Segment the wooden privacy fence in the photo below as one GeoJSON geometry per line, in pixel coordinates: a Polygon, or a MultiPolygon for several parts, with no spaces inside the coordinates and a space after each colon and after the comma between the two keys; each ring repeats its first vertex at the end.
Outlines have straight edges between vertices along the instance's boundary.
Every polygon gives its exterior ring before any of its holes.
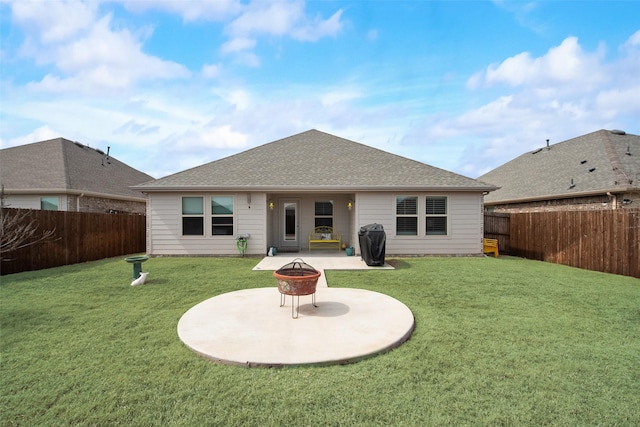
{"type": "MultiPolygon", "coordinates": [[[[508,252],[512,255],[598,271],[640,278],[640,209],[619,209],[615,210],[547,212],[515,213],[509,214],[508,252]]],[[[485,237],[493,236],[492,221],[491,216],[496,214],[487,214],[485,221],[485,237]]]]}
{"type": "Polygon", "coordinates": [[[498,239],[499,253],[510,254],[510,213],[484,213],[484,238],[498,239]]]}
{"type": "Polygon", "coordinates": [[[52,237],[44,241],[4,254],[2,258],[9,258],[9,261],[2,260],[1,273],[3,275],[25,271],[30,271],[102,259],[116,256],[146,252],[146,217],[142,215],[110,214],[60,211],[29,210],[2,208],[2,216],[20,213],[26,213],[23,219],[24,223],[32,221],[37,226],[39,235],[48,230],[55,230],[52,237]]]}

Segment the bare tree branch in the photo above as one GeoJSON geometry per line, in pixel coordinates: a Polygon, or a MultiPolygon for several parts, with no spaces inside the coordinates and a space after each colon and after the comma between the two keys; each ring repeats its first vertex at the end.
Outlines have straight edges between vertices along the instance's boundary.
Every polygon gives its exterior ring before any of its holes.
{"type": "Polygon", "coordinates": [[[29,210],[7,208],[4,203],[4,186],[0,190],[0,260],[5,261],[12,261],[5,255],[22,248],[37,244],[44,241],[49,240],[55,235],[55,229],[40,231],[39,226],[35,220],[29,218],[29,210]]]}

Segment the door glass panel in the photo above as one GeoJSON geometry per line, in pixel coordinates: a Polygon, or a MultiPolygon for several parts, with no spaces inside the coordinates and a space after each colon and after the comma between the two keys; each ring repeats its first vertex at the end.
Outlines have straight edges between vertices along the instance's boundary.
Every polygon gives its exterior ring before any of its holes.
{"type": "Polygon", "coordinates": [[[293,241],[297,240],[296,233],[296,211],[297,203],[284,203],[285,219],[285,228],[284,226],[285,233],[284,237],[285,241],[293,241]]]}

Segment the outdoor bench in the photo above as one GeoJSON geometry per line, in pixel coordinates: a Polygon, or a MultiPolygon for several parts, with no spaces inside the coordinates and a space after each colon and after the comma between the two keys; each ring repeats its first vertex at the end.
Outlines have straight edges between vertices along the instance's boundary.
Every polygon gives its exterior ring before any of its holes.
{"type": "Polygon", "coordinates": [[[313,232],[309,234],[308,242],[309,246],[309,252],[314,247],[316,248],[326,246],[330,246],[335,245],[338,252],[341,248],[341,235],[334,231],[333,227],[324,226],[320,226],[314,228],[313,232]]]}
{"type": "Polygon", "coordinates": [[[493,239],[485,238],[483,240],[483,253],[493,253],[497,259],[499,254],[498,249],[498,243],[497,239],[493,239]]]}

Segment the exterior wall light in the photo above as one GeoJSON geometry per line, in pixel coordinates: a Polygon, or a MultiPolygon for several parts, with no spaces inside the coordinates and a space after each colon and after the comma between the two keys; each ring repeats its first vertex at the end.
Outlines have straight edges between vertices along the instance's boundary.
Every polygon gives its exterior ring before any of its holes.
{"type": "Polygon", "coordinates": [[[270,210],[273,210],[274,208],[274,204],[273,200],[269,200],[268,202],[268,206],[270,210]]]}
{"type": "Polygon", "coordinates": [[[355,203],[351,200],[349,200],[347,204],[347,207],[350,212],[353,208],[353,204],[355,203]]]}

